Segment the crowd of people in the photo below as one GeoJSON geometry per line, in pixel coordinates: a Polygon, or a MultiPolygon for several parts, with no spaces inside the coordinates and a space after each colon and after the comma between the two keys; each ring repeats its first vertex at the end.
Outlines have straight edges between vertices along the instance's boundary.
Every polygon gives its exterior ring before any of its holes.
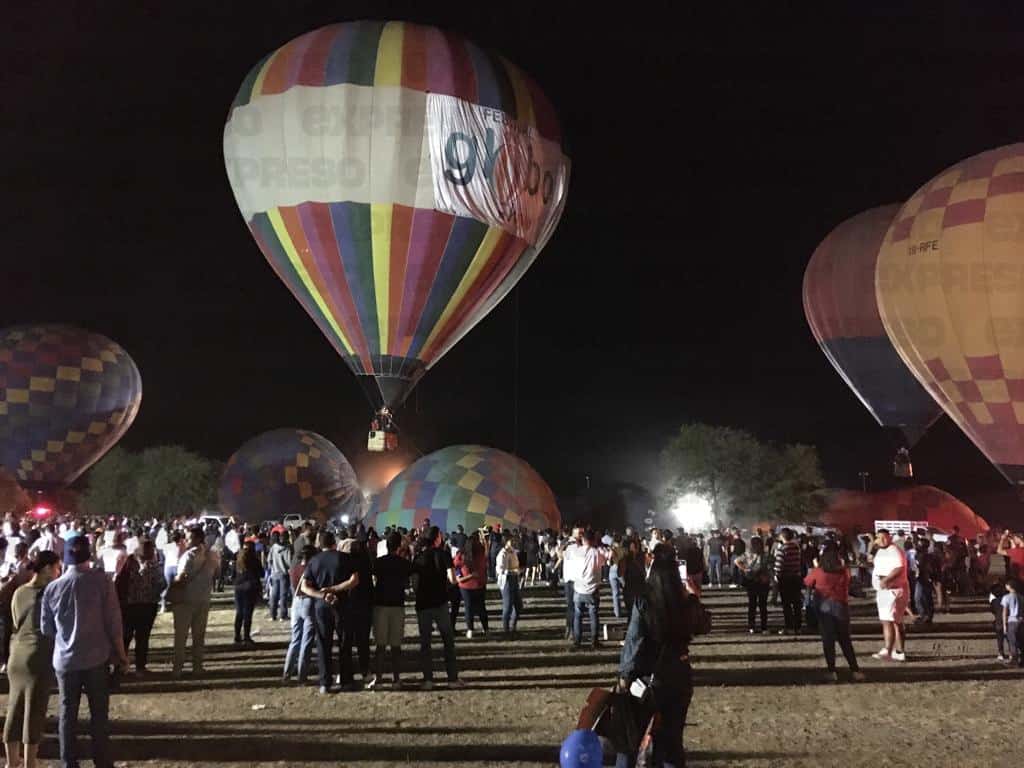
{"type": "MultiPolygon", "coordinates": [[[[851,641],[849,597],[873,588],[884,642],[875,659],[905,662],[905,621],[931,622],[936,612],[948,609],[950,595],[990,594],[1000,662],[1022,665],[1021,578],[1024,574],[1024,536],[1006,533],[965,540],[956,530],[946,538],[924,531],[879,531],[876,536],[844,536],[836,532],[756,531],[745,537],[735,528],[691,536],[681,530],[600,531],[581,525],[560,531],[503,530],[499,527],[444,532],[428,521],[414,530],[304,524],[299,528],[178,520],[164,522],[66,520],[62,523],[7,520],[0,542],[0,662],[9,679],[10,697],[4,733],[9,765],[35,765],[53,678],[60,691],[59,741],[63,763],[73,766],[79,702],[83,691],[89,701],[96,765],[109,765],[108,691],[130,667],[128,652],[134,646],[135,675],[148,675],[149,637],[160,610],[173,613],[174,641],[171,675],[184,677],[189,637],[192,677],[203,676],[205,637],[212,595],[232,587],[235,610],[234,639],[239,646],[254,645],[253,616],[263,604],[271,621],[290,621],[290,640],[282,663],[282,683],[310,683],[315,673],[319,693],[407,686],[409,672],[402,658],[407,601],[414,607],[419,639],[419,688],[433,689],[432,643],[439,639],[448,686],[462,689],[455,636],[460,613],[468,642],[494,635],[485,597],[490,582],[501,594],[501,639],[514,642],[524,613],[523,590],[529,586],[563,591],[565,603],[565,638],[572,650],[600,647],[609,638],[601,618],[604,593],[612,603],[603,613],[628,620],[621,653],[620,689],[644,679],[663,718],[662,734],[654,748],[667,766],[682,758],[682,725],[693,687],[687,645],[701,630],[700,597],[705,589],[745,589],[749,633],[769,632],[769,606],[781,605],[780,634],[820,633],[829,679],[838,680],[835,645],[839,645],[855,681],[863,679],[851,641]]],[[[623,754],[619,765],[629,766],[633,757],[623,754]]]]}

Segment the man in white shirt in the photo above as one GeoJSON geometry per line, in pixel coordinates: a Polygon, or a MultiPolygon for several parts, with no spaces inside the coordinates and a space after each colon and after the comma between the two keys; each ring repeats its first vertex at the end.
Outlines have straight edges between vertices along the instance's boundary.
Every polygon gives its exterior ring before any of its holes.
{"type": "Polygon", "coordinates": [[[45,551],[51,551],[58,555],[61,560],[63,560],[64,541],[56,535],[52,524],[47,524],[43,530],[39,538],[33,543],[29,549],[29,558],[31,559],[35,557],[37,553],[45,551]]]}
{"type": "Polygon", "coordinates": [[[588,612],[591,631],[591,646],[596,649],[599,644],[598,622],[599,590],[602,578],[603,568],[607,559],[607,551],[597,546],[597,534],[590,529],[583,534],[583,544],[576,548],[573,558],[577,563],[578,570],[574,583],[574,611],[573,646],[579,648],[582,642],[582,620],[584,609],[588,612]]]}
{"type": "Polygon", "coordinates": [[[905,661],[903,618],[909,603],[909,588],[907,560],[904,550],[895,544],[888,530],[882,528],[878,533],[877,540],[878,548],[874,556],[873,585],[876,590],[876,600],[879,618],[882,623],[884,643],[884,647],[872,657],[880,660],[905,661]]]}
{"type": "Polygon", "coordinates": [[[560,556],[562,567],[562,577],[566,602],[566,640],[572,640],[575,618],[574,582],[577,577],[580,566],[579,555],[581,551],[580,544],[582,540],[582,529],[578,527],[573,527],[570,538],[564,543],[560,556]]]}

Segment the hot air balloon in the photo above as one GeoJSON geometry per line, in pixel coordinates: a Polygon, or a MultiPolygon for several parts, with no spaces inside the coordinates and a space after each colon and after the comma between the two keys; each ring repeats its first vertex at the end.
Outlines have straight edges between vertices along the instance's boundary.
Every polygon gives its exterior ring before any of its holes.
{"type": "Polygon", "coordinates": [[[942,409],[921,385],[900,358],[886,332],[879,313],[875,292],[875,272],[879,249],[899,206],[891,205],[870,209],[836,226],[814,252],[804,274],[803,299],[805,314],[813,335],[831,364],[880,425],[901,430],[911,447],[942,413],[942,409]]]}
{"type": "Polygon", "coordinates": [[[333,443],[316,433],[299,429],[276,429],[261,434],[248,441],[231,456],[222,476],[219,493],[220,504],[226,514],[254,523],[295,514],[322,522],[340,517],[344,514],[359,515],[362,499],[355,473],[344,456],[333,443]]]}
{"type": "Polygon", "coordinates": [[[141,376],[134,362],[122,347],[104,336],[66,325],[34,325],[14,327],[0,331],[0,464],[13,474],[23,487],[34,490],[54,489],[71,483],[115,445],[131,425],[140,407],[142,394],[141,376]]]}
{"type": "Polygon", "coordinates": [[[550,237],[562,213],[567,193],[569,164],[561,149],[559,126],[552,107],[533,81],[508,61],[446,31],[407,23],[362,21],[328,26],[301,36],[262,59],[246,77],[231,108],[223,139],[228,176],[244,219],[268,261],[362,383],[378,412],[378,428],[387,433],[392,415],[424,373],[513,288],[550,237]]]}
{"type": "Polygon", "coordinates": [[[524,526],[531,529],[560,529],[561,519],[554,494],[538,473],[522,459],[496,449],[472,445],[459,445],[445,448],[423,457],[392,480],[385,491],[373,500],[366,523],[382,531],[386,526],[419,527],[427,520],[449,532],[462,524],[467,532],[487,525],[509,527],[524,526]]]}
{"type": "Polygon", "coordinates": [[[918,190],[901,209],[888,232],[878,260],[876,276],[877,299],[885,329],[901,357],[959,427],[1012,483],[1024,484],[1024,236],[1024,144],[1016,144],[976,155],[946,170],[918,190]]]}

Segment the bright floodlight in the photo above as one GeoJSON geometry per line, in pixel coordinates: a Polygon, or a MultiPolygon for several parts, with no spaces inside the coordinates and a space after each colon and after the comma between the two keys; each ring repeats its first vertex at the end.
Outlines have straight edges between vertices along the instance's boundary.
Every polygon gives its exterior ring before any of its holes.
{"type": "Polygon", "coordinates": [[[714,524],[714,519],[711,503],[706,499],[696,494],[690,493],[677,500],[671,510],[682,527],[689,531],[697,531],[711,528],[714,524]]]}
{"type": "Polygon", "coordinates": [[[348,514],[343,514],[340,519],[342,524],[348,524],[350,519],[348,514]]]}

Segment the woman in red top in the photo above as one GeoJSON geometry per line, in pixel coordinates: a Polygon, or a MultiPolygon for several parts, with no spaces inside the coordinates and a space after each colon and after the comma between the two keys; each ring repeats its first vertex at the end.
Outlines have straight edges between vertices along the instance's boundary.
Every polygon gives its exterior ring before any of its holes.
{"type": "Polygon", "coordinates": [[[854,681],[864,681],[864,675],[860,671],[852,643],[850,631],[849,595],[850,575],[836,548],[832,546],[825,549],[804,581],[806,586],[816,591],[819,597],[819,625],[824,653],[828,667],[829,680],[839,682],[836,667],[835,646],[837,639],[849,666],[854,681]]]}
{"type": "Polygon", "coordinates": [[[467,639],[473,639],[474,618],[479,617],[485,637],[488,631],[488,615],[485,601],[487,578],[487,548],[480,534],[471,537],[453,564],[457,568],[461,567],[461,574],[456,577],[465,608],[466,634],[467,639]]]}

